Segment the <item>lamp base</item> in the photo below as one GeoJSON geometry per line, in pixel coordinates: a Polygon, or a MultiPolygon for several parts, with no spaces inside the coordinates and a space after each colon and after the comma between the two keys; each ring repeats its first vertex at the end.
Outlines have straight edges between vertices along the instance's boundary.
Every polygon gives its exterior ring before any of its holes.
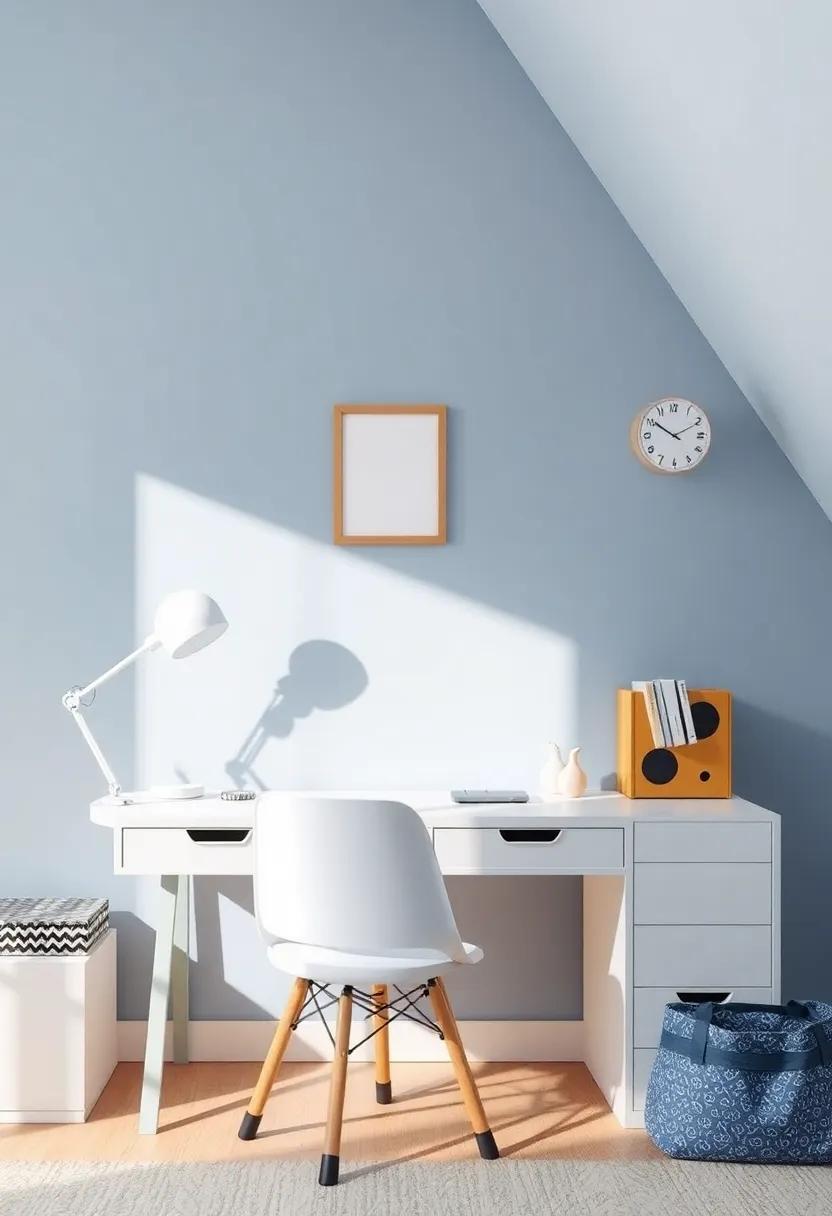
{"type": "Polygon", "coordinates": [[[196,784],[180,784],[182,785],[158,786],[153,786],[146,790],[130,791],[123,791],[119,797],[128,803],[161,802],[200,798],[205,794],[205,786],[196,784]]]}
{"type": "Polygon", "coordinates": [[[162,801],[181,799],[186,799],[202,797],[206,791],[204,785],[198,784],[179,784],[177,785],[151,786],[149,792],[156,798],[162,801]]]}

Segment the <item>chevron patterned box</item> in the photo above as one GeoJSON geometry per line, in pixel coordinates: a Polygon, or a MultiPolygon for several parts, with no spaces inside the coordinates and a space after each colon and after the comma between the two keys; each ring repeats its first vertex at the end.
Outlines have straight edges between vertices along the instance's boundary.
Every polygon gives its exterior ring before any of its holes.
{"type": "Polygon", "coordinates": [[[88,953],[109,928],[109,907],[107,899],[77,898],[37,898],[15,899],[0,899],[0,955],[71,955],[88,953]]]}

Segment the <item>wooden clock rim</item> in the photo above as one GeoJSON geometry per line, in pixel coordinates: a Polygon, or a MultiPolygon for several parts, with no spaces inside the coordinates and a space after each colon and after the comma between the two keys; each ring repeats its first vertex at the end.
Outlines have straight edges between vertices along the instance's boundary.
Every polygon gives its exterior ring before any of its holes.
{"type": "Polygon", "coordinates": [[[638,439],[638,434],[641,428],[641,421],[644,415],[656,406],[674,402],[686,402],[697,407],[707,420],[712,436],[712,426],[706,410],[693,400],[680,395],[672,395],[654,400],[646,406],[640,408],[631,422],[629,434],[631,450],[641,464],[650,471],[662,476],[673,476],[690,474],[696,471],[707,457],[710,451],[710,440],[706,451],[699,462],[695,466],[674,469],[657,466],[642,453],[638,439]]]}

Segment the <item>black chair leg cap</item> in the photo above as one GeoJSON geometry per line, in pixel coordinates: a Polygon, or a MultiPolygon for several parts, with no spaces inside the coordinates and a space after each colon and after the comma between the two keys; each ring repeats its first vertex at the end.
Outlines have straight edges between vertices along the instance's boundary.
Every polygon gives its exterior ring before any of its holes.
{"type": "Polygon", "coordinates": [[[255,1139],[257,1134],[262,1117],[262,1115],[253,1115],[246,1112],[241,1123],[238,1133],[238,1136],[241,1140],[248,1141],[255,1139]]]}
{"type": "Polygon", "coordinates": [[[384,1105],[391,1104],[393,1100],[392,1095],[392,1083],[388,1081],[385,1083],[376,1082],[376,1103],[384,1105]]]}
{"type": "Polygon", "coordinates": [[[492,1160],[499,1159],[500,1155],[499,1150],[494,1139],[493,1132],[489,1129],[481,1133],[475,1133],[475,1137],[480,1154],[483,1159],[492,1160]]]}
{"type": "Polygon", "coordinates": [[[333,1186],[338,1183],[339,1173],[339,1163],[340,1159],[338,1155],[323,1154],[321,1158],[319,1177],[319,1184],[322,1186],[333,1186]]]}

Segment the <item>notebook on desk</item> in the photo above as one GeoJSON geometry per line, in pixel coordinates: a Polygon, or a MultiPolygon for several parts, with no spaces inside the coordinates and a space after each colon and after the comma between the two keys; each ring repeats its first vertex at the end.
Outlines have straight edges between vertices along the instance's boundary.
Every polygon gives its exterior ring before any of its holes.
{"type": "Polygon", "coordinates": [[[483,804],[496,803],[500,804],[513,803],[526,803],[530,800],[528,793],[523,790],[484,790],[459,789],[450,791],[454,802],[460,804],[483,804]]]}

